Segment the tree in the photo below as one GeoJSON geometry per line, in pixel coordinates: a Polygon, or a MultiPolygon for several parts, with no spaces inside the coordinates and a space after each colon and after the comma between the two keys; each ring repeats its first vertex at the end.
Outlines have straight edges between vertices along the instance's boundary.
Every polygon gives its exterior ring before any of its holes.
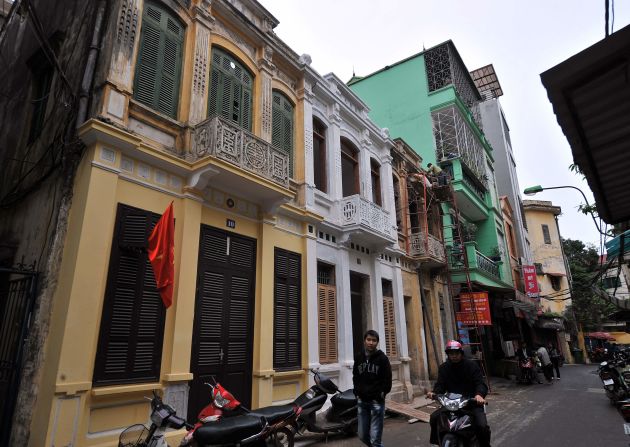
{"type": "Polygon", "coordinates": [[[603,321],[605,321],[607,316],[616,310],[615,306],[594,294],[591,287],[594,279],[599,269],[599,256],[596,247],[592,244],[584,244],[582,241],[562,238],[562,243],[572,277],[571,298],[572,302],[568,314],[574,313],[577,323],[581,323],[585,330],[599,330],[603,321]]]}

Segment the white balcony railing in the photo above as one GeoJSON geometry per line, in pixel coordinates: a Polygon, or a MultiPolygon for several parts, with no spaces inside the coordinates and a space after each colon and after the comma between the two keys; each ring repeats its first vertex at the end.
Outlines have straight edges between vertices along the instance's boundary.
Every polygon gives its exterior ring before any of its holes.
{"type": "Polygon", "coordinates": [[[289,187],[289,177],[288,170],[289,164],[288,154],[280,151],[267,142],[243,129],[234,123],[219,117],[212,117],[198,124],[193,131],[192,158],[196,160],[211,156],[228,162],[242,169],[263,177],[285,187],[289,187]]]}
{"type": "Polygon", "coordinates": [[[344,226],[359,225],[367,227],[372,230],[385,236],[389,239],[395,240],[397,236],[396,228],[392,225],[389,212],[385,210],[376,204],[358,195],[342,198],[339,202],[340,225],[344,226]]]}
{"type": "Polygon", "coordinates": [[[445,263],[446,259],[443,245],[439,239],[429,233],[427,237],[426,233],[420,232],[411,235],[410,242],[410,255],[414,257],[430,257],[445,263]]]}

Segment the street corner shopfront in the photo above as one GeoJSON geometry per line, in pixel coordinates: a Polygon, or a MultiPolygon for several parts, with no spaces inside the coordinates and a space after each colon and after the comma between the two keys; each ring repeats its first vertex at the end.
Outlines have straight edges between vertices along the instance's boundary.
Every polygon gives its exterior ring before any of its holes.
{"type": "MultiPolygon", "coordinates": [[[[297,212],[282,210],[283,215],[269,216],[261,213],[259,204],[210,188],[195,194],[185,191],[186,178],[183,169],[167,171],[96,143],[88,151],[78,170],[50,332],[42,392],[34,408],[34,421],[48,420],[48,427],[32,437],[33,445],[116,446],[119,431],[135,423],[146,423],[150,404],[143,398],[158,389],[181,416],[195,417],[198,410],[209,401],[203,382],[213,375],[242,402],[254,408],[294,398],[306,385],[306,348],[304,264],[305,252],[304,226],[297,212]],[[147,238],[158,219],[172,201],[175,221],[175,287],[173,305],[167,310],[162,304],[145,251],[147,238]]],[[[169,433],[171,444],[183,433],[169,433]]]]}

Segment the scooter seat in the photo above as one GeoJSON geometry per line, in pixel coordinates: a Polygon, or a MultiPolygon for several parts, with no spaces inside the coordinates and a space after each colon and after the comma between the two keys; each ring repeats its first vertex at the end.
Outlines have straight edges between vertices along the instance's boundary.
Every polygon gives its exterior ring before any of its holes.
{"type": "Polygon", "coordinates": [[[259,433],[262,431],[264,424],[264,419],[258,416],[246,415],[226,418],[222,418],[215,422],[210,422],[206,423],[193,432],[193,437],[199,445],[226,444],[236,443],[259,433]]]}
{"type": "Polygon", "coordinates": [[[337,407],[344,408],[349,408],[357,405],[357,399],[354,394],[353,389],[349,389],[333,396],[331,399],[332,404],[337,407]]]}
{"type": "Polygon", "coordinates": [[[295,413],[295,406],[292,404],[285,404],[287,405],[270,406],[257,409],[252,411],[249,415],[256,416],[263,416],[267,420],[270,425],[272,425],[291,416],[295,413]]]}

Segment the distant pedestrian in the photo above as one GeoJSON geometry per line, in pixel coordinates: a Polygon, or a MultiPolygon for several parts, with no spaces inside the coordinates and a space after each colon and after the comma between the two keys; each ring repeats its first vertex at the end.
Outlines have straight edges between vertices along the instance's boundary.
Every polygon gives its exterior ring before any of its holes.
{"type": "Polygon", "coordinates": [[[354,392],[358,399],[358,435],[362,442],[369,447],[383,447],[382,436],[385,407],[385,397],[391,391],[392,383],[392,369],[388,358],[381,350],[377,349],[379,341],[379,334],[373,330],[368,330],[364,336],[364,350],[355,357],[353,373],[354,392]]]}
{"type": "MultiPolygon", "coordinates": [[[[548,350],[553,367],[556,376],[555,379],[560,381],[560,375],[559,368],[561,360],[561,355],[558,349],[553,345],[549,342],[548,350]]],[[[553,376],[553,369],[552,371],[552,378],[553,376]]]]}
{"type": "Polygon", "coordinates": [[[548,352],[546,348],[542,345],[540,345],[536,353],[540,359],[542,364],[543,373],[547,382],[547,383],[551,383],[553,376],[553,366],[548,352]]]}

